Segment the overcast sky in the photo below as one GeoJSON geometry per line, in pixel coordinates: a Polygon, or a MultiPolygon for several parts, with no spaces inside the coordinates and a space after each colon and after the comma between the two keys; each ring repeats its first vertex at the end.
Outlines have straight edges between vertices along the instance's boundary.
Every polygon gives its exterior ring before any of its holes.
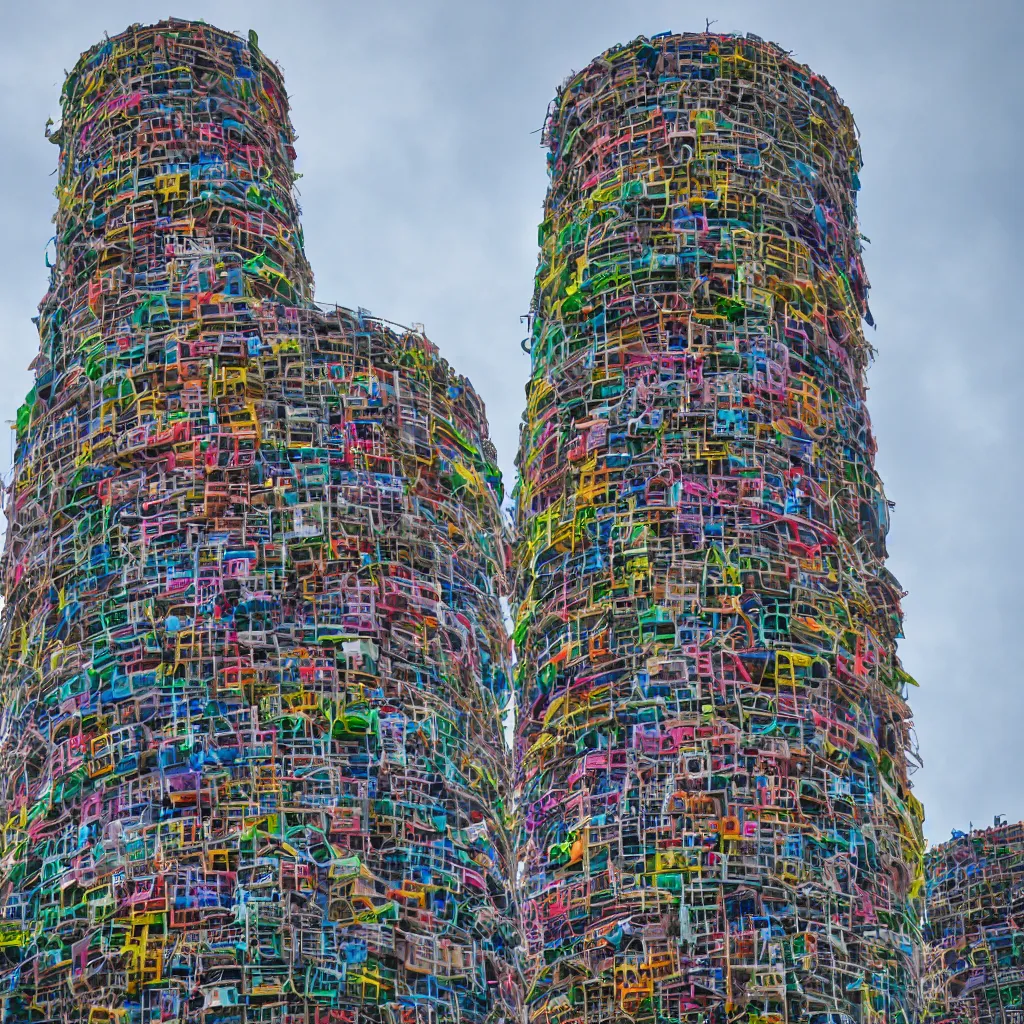
{"type": "MultiPolygon", "coordinates": [[[[37,344],[30,318],[46,287],[44,248],[50,234],[56,149],[42,137],[46,117],[58,118],[59,85],[83,49],[134,22],[197,16],[231,31],[257,30],[261,48],[284,68],[296,125],[307,250],[316,274],[318,299],[364,308],[398,322],[419,322],[484,396],[509,489],[528,359],[518,347],[531,290],[546,166],[537,133],[557,84],[604,49],[642,34],[702,29],[708,17],[719,31],[750,31],[777,42],[830,79],[853,110],[862,133],[865,160],[861,212],[877,329],[870,405],[880,446],[878,465],[894,502],[890,565],[908,591],[903,662],[922,684],[912,696],[925,767],[916,780],[932,842],[948,837],[950,828],[989,824],[996,813],[1024,819],[1024,689],[1018,652],[1024,635],[1024,547],[1019,523],[1024,486],[1018,418],[1024,411],[1024,357],[1016,310],[1021,274],[1022,54],[1024,6],[1019,0],[817,0],[702,0],[276,0],[272,2],[53,0],[42,3],[0,1],[0,177],[4,243],[0,253],[0,419],[12,418],[31,382],[26,368],[37,344]]],[[[4,438],[0,462],[9,466],[11,445],[4,438]]]]}

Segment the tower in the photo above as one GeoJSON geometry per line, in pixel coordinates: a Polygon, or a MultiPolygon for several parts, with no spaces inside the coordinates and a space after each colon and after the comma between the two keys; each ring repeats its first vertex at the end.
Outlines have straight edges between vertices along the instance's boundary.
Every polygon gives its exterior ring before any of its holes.
{"type": "Polygon", "coordinates": [[[517,785],[526,936],[529,950],[528,1019],[536,1022],[809,1021],[813,1024],[916,1020],[919,1010],[921,809],[911,791],[910,717],[896,644],[901,629],[900,588],[885,566],[888,517],[865,400],[867,292],[855,206],[860,158],[853,118],[829,84],[776,46],[751,35],[667,34],[611,49],[562,85],[544,129],[550,171],[528,343],[532,366],[518,460],[514,604],[518,668],[517,785]]]}
{"type": "Polygon", "coordinates": [[[85,52],[63,86],[54,264],[40,312],[34,387],[19,414],[3,575],[0,890],[0,975],[5,1021],[106,1024],[343,1024],[496,1020],[515,1002],[508,957],[517,935],[508,893],[509,851],[503,820],[508,781],[500,723],[507,690],[507,652],[499,599],[506,555],[499,510],[502,489],[481,401],[426,338],[363,313],[315,306],[293,189],[293,137],[282,76],[256,45],[202,23],[174,21],[131,28],[85,52]]]}

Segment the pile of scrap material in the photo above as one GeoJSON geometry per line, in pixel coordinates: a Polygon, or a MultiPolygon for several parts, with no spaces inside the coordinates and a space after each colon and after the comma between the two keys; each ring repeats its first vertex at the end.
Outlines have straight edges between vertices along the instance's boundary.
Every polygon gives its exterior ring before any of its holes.
{"type": "Polygon", "coordinates": [[[529,962],[528,1017],[536,1022],[783,1022],[915,1022],[919,1016],[921,810],[908,782],[913,759],[906,677],[896,655],[902,593],[885,565],[889,507],[874,465],[875,446],[865,405],[867,291],[855,207],[860,157],[853,118],[829,84],[776,46],[751,36],[662,35],[610,50],[564,84],[546,122],[550,174],[529,340],[532,363],[518,464],[515,567],[520,835],[529,962]]]}
{"type": "Polygon", "coordinates": [[[968,833],[955,832],[951,840],[928,851],[925,858],[927,878],[927,922],[924,934],[929,943],[925,985],[927,1002],[925,1019],[931,1022],[956,1022],[960,1024],[1019,1024],[1024,1018],[1024,822],[968,833]]]}
{"type": "Polygon", "coordinates": [[[509,962],[517,933],[506,879],[511,875],[504,819],[509,781],[500,719],[508,696],[508,655],[499,597],[507,556],[499,506],[502,490],[481,401],[424,337],[354,311],[315,307],[293,192],[293,138],[281,74],[256,46],[203,24],[173,21],[125,32],[84,53],[63,88],[55,258],[41,310],[34,387],[19,414],[3,575],[0,887],[0,978],[7,1020],[102,1024],[177,1022],[292,1024],[491,1019],[515,998],[509,962]]]}

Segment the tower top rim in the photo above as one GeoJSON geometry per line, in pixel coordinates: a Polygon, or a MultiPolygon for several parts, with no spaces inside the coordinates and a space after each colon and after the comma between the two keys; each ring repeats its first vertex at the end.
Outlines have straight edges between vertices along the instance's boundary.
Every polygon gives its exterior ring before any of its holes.
{"type": "Polygon", "coordinates": [[[672,43],[704,43],[708,45],[727,43],[743,43],[773,57],[789,72],[806,76],[809,82],[826,90],[831,101],[845,110],[849,109],[835,88],[824,75],[817,72],[809,65],[795,58],[793,52],[773,41],[768,41],[753,33],[732,32],[726,33],[685,31],[681,32],[666,31],[649,36],[642,34],[628,42],[613,44],[591,60],[582,68],[566,77],[557,90],[555,98],[556,103],[589,73],[602,66],[611,69],[621,62],[643,56],[651,58],[666,51],[672,43]]]}

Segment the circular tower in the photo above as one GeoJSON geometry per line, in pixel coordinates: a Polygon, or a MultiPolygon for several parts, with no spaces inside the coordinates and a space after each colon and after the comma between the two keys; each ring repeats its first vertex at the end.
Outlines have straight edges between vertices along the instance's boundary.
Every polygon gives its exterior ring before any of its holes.
{"type": "Polygon", "coordinates": [[[865,403],[867,293],[855,207],[860,157],[853,118],[829,84],[775,46],[750,35],[666,34],[610,50],[564,84],[550,110],[545,133],[550,171],[528,345],[533,360],[518,462],[515,600],[521,857],[529,957],[528,1019],[540,1022],[861,1022],[917,1020],[921,811],[907,779],[913,758],[905,675],[896,656],[902,591],[885,566],[888,505],[873,464],[875,448],[865,403]]]}
{"type": "Polygon", "coordinates": [[[0,889],[0,973],[5,1021],[106,1024],[339,1024],[500,1020],[515,1000],[508,957],[515,943],[504,819],[508,775],[500,720],[508,689],[506,641],[498,595],[506,559],[499,507],[501,487],[481,401],[424,337],[355,311],[315,307],[294,194],[293,140],[282,76],[256,45],[201,23],[174,21],[129,30],[85,52],[63,87],[56,229],[50,286],[40,308],[36,383],[19,415],[3,574],[0,889]]]}

